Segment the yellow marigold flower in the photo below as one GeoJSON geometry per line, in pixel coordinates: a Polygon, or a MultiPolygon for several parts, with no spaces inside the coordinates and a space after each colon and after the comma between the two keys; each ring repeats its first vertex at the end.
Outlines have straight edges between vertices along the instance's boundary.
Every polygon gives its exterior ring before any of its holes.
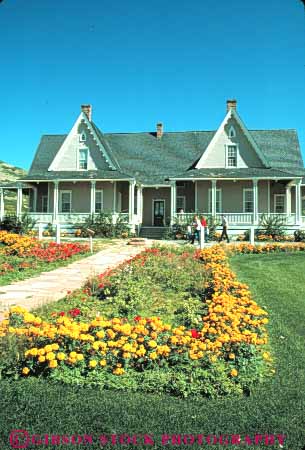
{"type": "Polygon", "coordinates": [[[238,375],[238,371],[236,369],[232,369],[230,373],[230,374],[232,377],[236,377],[238,375]]]}
{"type": "Polygon", "coordinates": [[[46,360],[50,361],[55,359],[56,357],[55,353],[51,352],[50,352],[46,354],[46,360]]]}
{"type": "Polygon", "coordinates": [[[56,368],[58,364],[56,360],[51,360],[48,365],[49,368],[56,368]]]}
{"type": "Polygon", "coordinates": [[[76,358],[77,354],[75,351],[71,351],[73,352],[70,352],[69,357],[73,359],[74,358],[76,358]]]}
{"type": "Polygon", "coordinates": [[[157,359],[158,356],[156,352],[151,352],[149,356],[149,358],[153,360],[157,359]]]}
{"type": "Polygon", "coordinates": [[[38,350],[38,355],[45,355],[46,352],[44,348],[42,348],[38,350]]]}
{"type": "Polygon", "coordinates": [[[25,366],[22,370],[22,374],[24,375],[28,375],[28,374],[30,371],[30,369],[26,367],[25,366]]]}
{"type": "Polygon", "coordinates": [[[103,339],[105,337],[105,333],[102,329],[100,332],[99,330],[96,334],[96,335],[99,339],[103,339]]]}
{"type": "Polygon", "coordinates": [[[113,370],[113,374],[118,375],[120,375],[124,374],[125,370],[122,368],[117,368],[113,370]]]}
{"type": "Polygon", "coordinates": [[[212,362],[216,362],[217,360],[217,356],[216,355],[212,355],[210,358],[211,363],[212,362]]]}
{"type": "Polygon", "coordinates": [[[148,346],[152,348],[158,347],[157,346],[157,345],[156,341],[152,340],[151,339],[148,343],[148,346]]]}
{"type": "Polygon", "coordinates": [[[76,357],[77,361],[81,361],[85,359],[84,358],[83,354],[79,353],[77,353],[76,357]]]}
{"type": "Polygon", "coordinates": [[[235,358],[235,354],[234,353],[230,353],[229,355],[229,359],[234,360],[235,358]]]}
{"type": "Polygon", "coordinates": [[[59,345],[57,343],[53,343],[51,346],[53,351],[54,349],[55,351],[59,350],[59,345]]]}
{"type": "Polygon", "coordinates": [[[38,361],[41,363],[45,362],[46,361],[46,357],[42,355],[38,357],[38,361]]]}
{"type": "Polygon", "coordinates": [[[131,357],[131,353],[129,352],[123,352],[123,355],[122,355],[124,359],[129,359],[131,357]]]}
{"type": "Polygon", "coordinates": [[[91,360],[89,363],[89,367],[94,368],[97,366],[98,362],[95,360],[91,360]]]}
{"type": "Polygon", "coordinates": [[[66,355],[62,352],[59,352],[57,355],[57,359],[61,361],[65,360],[66,359],[66,355]]]}
{"type": "Polygon", "coordinates": [[[106,366],[107,362],[104,358],[103,360],[100,360],[99,364],[101,364],[99,365],[103,367],[106,366]]]}
{"type": "Polygon", "coordinates": [[[46,345],[44,348],[47,353],[51,352],[53,349],[52,350],[52,345],[46,345]]]}

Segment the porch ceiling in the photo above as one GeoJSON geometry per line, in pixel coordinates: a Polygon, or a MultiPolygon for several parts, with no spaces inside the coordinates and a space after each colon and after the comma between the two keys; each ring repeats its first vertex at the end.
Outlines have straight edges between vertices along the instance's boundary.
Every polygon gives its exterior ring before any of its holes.
{"type": "Polygon", "coordinates": [[[169,179],[203,179],[201,178],[212,179],[218,178],[223,179],[249,179],[253,178],[278,179],[291,179],[299,177],[301,178],[301,176],[289,171],[285,171],[280,169],[266,168],[240,168],[242,169],[234,168],[230,169],[216,168],[208,168],[204,169],[193,169],[185,172],[175,177],[169,179]]]}

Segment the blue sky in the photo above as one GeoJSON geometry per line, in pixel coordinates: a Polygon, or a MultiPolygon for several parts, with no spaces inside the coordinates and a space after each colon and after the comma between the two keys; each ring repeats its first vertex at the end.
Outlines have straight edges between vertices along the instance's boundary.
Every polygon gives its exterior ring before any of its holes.
{"type": "Polygon", "coordinates": [[[2,131],[0,147],[0,160],[28,169],[42,134],[61,134],[69,131],[78,115],[81,103],[91,103],[93,107],[93,120],[104,132],[153,131],[158,121],[162,121],[166,131],[201,130],[217,129],[224,116],[226,98],[237,98],[239,114],[249,129],[297,128],[305,161],[305,13],[301,1],[258,0],[254,2],[245,1],[209,0],[174,0],[147,2],[136,0],[117,0],[112,2],[101,0],[67,0],[63,2],[47,0],[4,0],[0,5],[0,53],[2,57],[2,69],[0,73],[1,99],[0,120],[2,131]]]}

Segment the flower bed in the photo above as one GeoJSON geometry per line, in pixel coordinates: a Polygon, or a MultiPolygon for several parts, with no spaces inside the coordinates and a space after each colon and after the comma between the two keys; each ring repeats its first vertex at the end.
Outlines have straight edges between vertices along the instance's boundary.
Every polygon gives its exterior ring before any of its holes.
{"type": "Polygon", "coordinates": [[[245,254],[243,253],[249,254],[253,253],[254,254],[270,253],[277,252],[292,252],[305,251],[305,243],[300,242],[296,243],[278,243],[274,242],[272,243],[268,243],[261,245],[253,245],[249,243],[232,244],[226,245],[225,249],[226,253],[231,254],[245,254]]]}
{"type": "Polygon", "coordinates": [[[0,327],[3,346],[10,340],[15,340],[15,349],[22,349],[22,355],[18,361],[9,353],[2,369],[3,376],[8,376],[12,373],[23,376],[38,375],[48,376],[58,381],[95,384],[105,388],[127,389],[169,393],[186,396],[190,394],[216,396],[249,391],[252,385],[273,372],[271,358],[267,345],[267,313],[252,300],[247,287],[236,280],[235,276],[229,268],[224,251],[219,245],[202,252],[176,255],[171,251],[152,249],[142,253],[113,271],[109,271],[99,277],[99,285],[88,287],[82,294],[86,300],[78,306],[73,302],[74,294],[69,295],[67,311],[54,311],[51,318],[47,320],[20,307],[11,308],[9,316],[0,327]],[[199,267],[204,275],[200,305],[202,316],[197,327],[188,327],[182,324],[179,315],[173,314],[173,323],[167,323],[158,316],[142,316],[138,314],[132,317],[107,317],[99,315],[89,320],[82,312],[85,303],[91,301],[93,288],[94,300],[102,306],[105,301],[112,301],[115,308],[116,297],[122,303],[122,297],[119,286],[123,276],[126,281],[129,275],[138,277],[140,272],[146,268],[151,276],[160,276],[160,285],[164,281],[160,274],[164,269],[161,262],[164,257],[165,264],[172,264],[172,276],[169,280],[172,290],[195,289],[186,282],[175,283],[179,269],[184,268],[183,260],[195,267],[193,274],[199,267]],[[160,271],[154,271],[155,259],[160,271]]]}

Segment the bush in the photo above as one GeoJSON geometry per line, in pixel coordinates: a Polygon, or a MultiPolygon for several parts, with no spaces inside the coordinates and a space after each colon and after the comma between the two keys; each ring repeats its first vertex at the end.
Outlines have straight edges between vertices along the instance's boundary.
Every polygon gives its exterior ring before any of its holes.
{"type": "Polygon", "coordinates": [[[24,213],[19,219],[16,215],[6,215],[0,223],[0,230],[10,231],[11,232],[21,234],[25,234],[29,231],[33,229],[36,223],[36,220],[31,218],[28,214],[24,213]]]}
{"type": "Polygon", "coordinates": [[[285,232],[284,223],[284,219],[280,216],[272,216],[262,215],[261,219],[260,220],[259,227],[256,231],[257,236],[258,235],[264,235],[271,236],[273,240],[274,238],[284,236],[285,232]]]}
{"type": "Polygon", "coordinates": [[[128,224],[124,220],[124,216],[119,213],[115,220],[112,213],[101,212],[97,215],[93,214],[86,219],[85,222],[76,225],[77,229],[79,229],[82,237],[88,237],[87,229],[90,229],[94,231],[96,237],[106,237],[110,238],[119,237],[125,237],[130,234],[130,230],[128,224]]]}
{"type": "Polygon", "coordinates": [[[296,230],[294,233],[294,238],[295,242],[305,242],[305,231],[303,230],[296,230]]]}

